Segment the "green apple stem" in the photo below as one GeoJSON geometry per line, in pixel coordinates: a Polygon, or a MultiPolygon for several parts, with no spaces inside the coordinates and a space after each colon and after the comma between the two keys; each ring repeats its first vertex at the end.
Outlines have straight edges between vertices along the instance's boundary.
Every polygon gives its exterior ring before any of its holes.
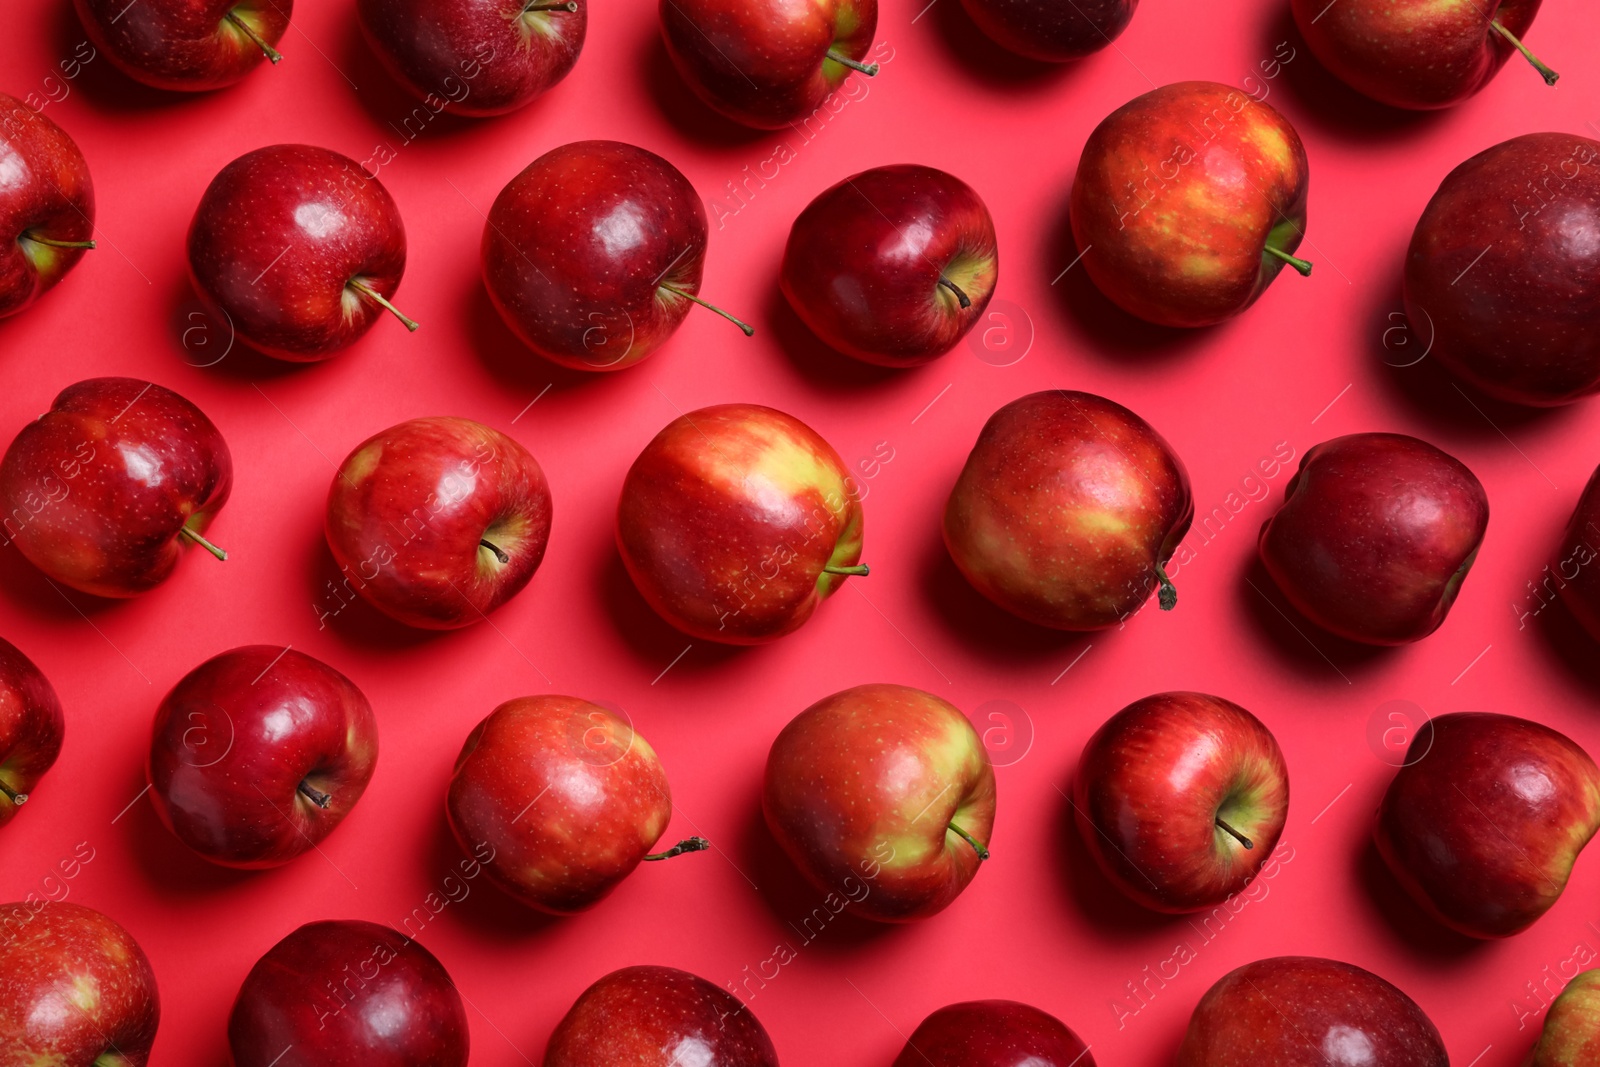
{"type": "Polygon", "coordinates": [[[60,249],[87,249],[91,250],[96,248],[96,242],[92,240],[80,241],[60,241],[40,236],[29,231],[24,231],[22,238],[34,243],[60,249]]]}
{"type": "Polygon", "coordinates": [[[229,11],[225,17],[254,43],[258,46],[271,63],[278,64],[283,58],[281,54],[270,45],[242,19],[233,11],[229,11]]]}
{"type": "Polygon", "coordinates": [[[511,561],[509,556],[505,551],[495,544],[485,539],[480,539],[480,546],[488,549],[495,555],[497,559],[502,565],[509,564],[511,561]]]}
{"type": "Polygon", "coordinates": [[[580,9],[576,0],[565,0],[565,2],[538,2],[527,4],[522,10],[523,14],[539,12],[554,12],[558,11],[571,13],[575,13],[580,9]]]}
{"type": "Polygon", "coordinates": [[[826,58],[868,76],[876,76],[880,68],[878,64],[867,65],[843,55],[830,48],[826,53],[826,58]]]}
{"type": "Polygon", "coordinates": [[[738,326],[747,337],[753,335],[755,329],[736,317],[720,308],[694,295],[675,286],[663,283],[658,287],[678,296],[689,300],[712,311],[738,326]]]}
{"type": "Polygon", "coordinates": [[[1313,264],[1269,244],[1265,250],[1270,254],[1280,259],[1292,267],[1303,276],[1309,276],[1312,272],[1313,264]]]}
{"type": "Polygon", "coordinates": [[[209,552],[217,559],[224,561],[228,558],[227,552],[214,544],[195,530],[186,525],[180,528],[180,534],[209,552]]]}
{"type": "Polygon", "coordinates": [[[947,824],[947,828],[967,842],[975,851],[981,861],[989,860],[990,856],[989,849],[953,821],[947,824]]]}
{"type": "Polygon", "coordinates": [[[0,780],[0,793],[3,793],[10,801],[14,806],[20,806],[24,804],[28,801],[29,797],[28,793],[20,793],[13,790],[4,782],[0,780]]]}
{"type": "Polygon", "coordinates": [[[332,797],[310,785],[308,781],[302,780],[297,788],[299,792],[320,808],[327,809],[332,801],[332,797]]]}
{"type": "Polygon", "coordinates": [[[1524,45],[1521,41],[1502,25],[1496,21],[1491,20],[1490,24],[1492,28],[1517,49],[1541,75],[1548,86],[1554,86],[1559,78],[1559,74],[1547,66],[1524,45]]]}
{"type": "Polygon", "coordinates": [[[1177,589],[1165,571],[1162,563],[1156,562],[1155,569],[1159,584],[1158,601],[1161,611],[1171,611],[1177,603],[1177,589]]]}
{"type": "Polygon", "coordinates": [[[705,837],[695,836],[680,842],[668,849],[660,853],[648,854],[643,857],[643,861],[657,861],[669,859],[685,853],[704,851],[711,847],[711,843],[705,837]]]}
{"type": "Polygon", "coordinates": [[[396,316],[406,327],[409,331],[414,332],[419,328],[419,324],[408,317],[400,311],[384,297],[365,283],[355,280],[351,280],[346,284],[351,288],[370,299],[396,316]]]}
{"type": "Polygon", "coordinates": [[[847,566],[836,566],[831,564],[823,566],[824,573],[843,576],[867,576],[870,572],[869,566],[862,564],[847,566]]]}
{"type": "Polygon", "coordinates": [[[1216,825],[1234,838],[1247,850],[1255,848],[1252,840],[1230,825],[1218,815],[1215,819],[1216,825]]]}
{"type": "Polygon", "coordinates": [[[956,297],[961,308],[965,309],[970,307],[971,303],[970,299],[964,291],[953,282],[946,278],[941,276],[938,280],[938,284],[943,286],[950,290],[956,297]]]}

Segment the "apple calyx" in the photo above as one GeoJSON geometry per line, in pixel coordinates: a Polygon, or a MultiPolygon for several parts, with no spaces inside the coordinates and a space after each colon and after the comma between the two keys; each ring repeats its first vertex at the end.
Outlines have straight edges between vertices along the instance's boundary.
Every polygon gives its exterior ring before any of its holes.
{"type": "Polygon", "coordinates": [[[308,781],[302,780],[297,787],[297,791],[308,799],[319,808],[326,809],[330,806],[332,799],[330,795],[321,791],[310,785],[308,781]]]}
{"type": "Polygon", "coordinates": [[[824,54],[826,58],[867,76],[876,76],[880,68],[879,64],[864,64],[841,54],[831,48],[824,54]]]}
{"type": "Polygon", "coordinates": [[[726,311],[684,290],[670,284],[662,283],[658,288],[693,302],[710,310],[738,326],[748,338],[754,334],[754,328],[726,311]]]}
{"type": "Polygon", "coordinates": [[[1177,589],[1165,571],[1162,562],[1156,562],[1155,569],[1159,584],[1158,603],[1161,610],[1166,611],[1172,610],[1177,602],[1177,589]]]}
{"type": "Polygon", "coordinates": [[[978,841],[969,833],[953,821],[947,824],[947,829],[955,833],[969,844],[977,854],[980,861],[987,861],[990,857],[990,853],[987,847],[978,841]]]}
{"type": "Polygon", "coordinates": [[[1220,815],[1215,817],[1215,824],[1221,829],[1238,841],[1245,849],[1250,850],[1254,848],[1253,841],[1241,832],[1230,825],[1220,815]]]}
{"type": "Polygon", "coordinates": [[[226,561],[228,557],[227,552],[210,541],[201,534],[187,525],[183,525],[180,529],[179,533],[194,543],[205,549],[217,559],[221,561],[226,561]]]}
{"type": "Polygon", "coordinates": [[[961,308],[966,309],[971,306],[971,300],[963,290],[953,282],[947,278],[941,276],[938,280],[938,284],[950,290],[956,297],[961,308]]]}
{"type": "Polygon", "coordinates": [[[19,807],[26,803],[29,798],[29,794],[25,793],[20,793],[13,790],[4,782],[0,780],[0,793],[7,797],[12,804],[19,807]]]}
{"type": "Polygon", "coordinates": [[[368,298],[396,316],[406,327],[411,332],[418,330],[419,324],[398,310],[393,304],[374,289],[365,283],[358,280],[353,279],[346,283],[347,287],[368,298]]]}
{"type": "Polygon", "coordinates": [[[1490,26],[1519,51],[1524,57],[1541,75],[1547,86],[1554,86],[1560,75],[1546,65],[1523,44],[1524,43],[1497,21],[1491,20],[1490,26]]]}
{"type": "Polygon", "coordinates": [[[224,17],[257,46],[274,66],[282,61],[283,55],[270,45],[233,10],[229,10],[224,17]]]}
{"type": "Polygon", "coordinates": [[[494,554],[500,564],[505,565],[509,564],[511,560],[510,556],[502,549],[497,545],[484,538],[479,541],[479,547],[486,548],[494,554]]]}
{"type": "Polygon", "coordinates": [[[661,853],[648,854],[643,857],[643,861],[659,861],[669,859],[685,853],[697,852],[711,849],[711,844],[708,839],[697,835],[679,842],[661,853]]]}
{"type": "Polygon", "coordinates": [[[40,236],[30,231],[25,231],[20,235],[21,239],[37,244],[60,249],[82,249],[91,250],[96,248],[96,242],[92,240],[80,241],[61,241],[40,236]]]}
{"type": "Polygon", "coordinates": [[[1314,264],[1268,244],[1265,248],[1266,252],[1280,259],[1292,267],[1303,276],[1310,276],[1314,264]]]}
{"type": "Polygon", "coordinates": [[[867,576],[870,572],[870,568],[864,564],[845,566],[839,566],[828,564],[823,567],[823,571],[828,574],[844,576],[867,576]]]}

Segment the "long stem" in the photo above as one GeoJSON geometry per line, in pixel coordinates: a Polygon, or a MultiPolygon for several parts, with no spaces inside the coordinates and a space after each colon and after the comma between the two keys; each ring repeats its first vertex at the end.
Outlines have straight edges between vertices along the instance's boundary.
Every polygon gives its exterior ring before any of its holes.
{"type": "Polygon", "coordinates": [[[830,48],[826,53],[826,58],[868,76],[875,76],[879,71],[880,67],[876,63],[867,65],[843,55],[830,48]]]}
{"type": "Polygon", "coordinates": [[[968,308],[972,305],[970,299],[964,291],[958,286],[947,278],[941,276],[938,280],[938,284],[943,286],[950,290],[957,297],[960,307],[964,309],[968,308]]]}
{"type": "Polygon", "coordinates": [[[1554,86],[1559,78],[1559,74],[1547,66],[1532,53],[1521,41],[1502,25],[1495,21],[1491,20],[1490,25],[1520,52],[1527,60],[1541,75],[1548,86],[1554,86]]]}
{"type": "Polygon", "coordinates": [[[660,853],[648,854],[643,857],[643,861],[657,861],[669,859],[685,853],[704,851],[711,847],[711,843],[705,838],[699,836],[695,836],[680,842],[668,849],[660,853]]]}
{"type": "Polygon", "coordinates": [[[1314,264],[1268,244],[1266,251],[1270,254],[1275,256],[1291,266],[1303,276],[1310,276],[1314,264]]]}
{"type": "Polygon", "coordinates": [[[28,793],[20,793],[13,790],[4,782],[0,780],[0,793],[3,793],[11,802],[14,806],[20,806],[24,804],[28,801],[29,797],[28,793]]]}
{"type": "Polygon", "coordinates": [[[87,249],[91,250],[96,248],[96,242],[92,240],[80,241],[61,241],[43,237],[29,231],[24,231],[22,237],[30,242],[60,249],[87,249]]]}
{"type": "Polygon", "coordinates": [[[845,576],[865,576],[869,574],[869,567],[863,564],[848,566],[825,565],[823,571],[829,574],[845,576]]]}
{"type": "Polygon", "coordinates": [[[307,781],[302,780],[297,788],[299,792],[320,808],[327,809],[332,801],[332,797],[310,785],[307,781]]]}
{"type": "Polygon", "coordinates": [[[419,324],[411,319],[401,312],[391,303],[374,289],[364,283],[352,279],[346,284],[351,288],[370,299],[396,316],[406,327],[409,331],[414,332],[419,328],[419,324]]]}
{"type": "Polygon", "coordinates": [[[227,552],[211,542],[198,532],[185,525],[180,528],[180,534],[206,550],[219,560],[226,561],[227,557],[227,552]]]}
{"type": "Polygon", "coordinates": [[[270,62],[275,65],[282,61],[282,55],[270,45],[243,20],[234,11],[230,11],[224,16],[261,49],[270,62]]]}
{"type": "Polygon", "coordinates": [[[1234,838],[1246,849],[1253,849],[1254,846],[1252,840],[1230,825],[1218,815],[1215,819],[1216,825],[1234,838]]]}
{"type": "Polygon", "coordinates": [[[498,546],[486,539],[480,539],[479,545],[490,550],[501,564],[509,564],[510,558],[508,554],[498,546]]]}
{"type": "Polygon", "coordinates": [[[981,861],[989,860],[990,856],[989,849],[953,821],[947,824],[947,828],[954,832],[968,843],[975,851],[981,861]]]}
{"type": "Polygon", "coordinates": [[[731,314],[716,306],[696,296],[673,285],[663,283],[658,287],[700,305],[732,322],[741,329],[746,336],[752,336],[754,332],[753,328],[731,314]]]}
{"type": "Polygon", "coordinates": [[[1172,610],[1177,602],[1177,589],[1165,571],[1162,563],[1157,562],[1155,568],[1159,583],[1158,601],[1160,609],[1165,611],[1172,610]]]}
{"type": "Polygon", "coordinates": [[[538,2],[527,4],[522,10],[523,14],[538,12],[554,12],[559,11],[571,13],[577,13],[579,6],[576,0],[565,0],[565,2],[538,2]]]}

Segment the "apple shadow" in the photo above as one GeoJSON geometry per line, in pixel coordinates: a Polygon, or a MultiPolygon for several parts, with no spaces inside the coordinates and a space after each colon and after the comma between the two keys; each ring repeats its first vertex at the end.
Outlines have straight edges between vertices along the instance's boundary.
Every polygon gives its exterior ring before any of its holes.
{"type": "MultiPolygon", "coordinates": [[[[92,47],[71,2],[52,5],[56,15],[52,38],[56,56],[50,70],[50,77],[87,97],[97,112],[130,116],[147,115],[152,112],[199,105],[213,93],[196,93],[158,89],[144,85],[116,68],[102,50],[92,47]],[[85,62],[81,57],[92,53],[92,58],[85,62]],[[76,69],[76,77],[69,76],[76,69]]],[[[38,92],[42,99],[51,99],[42,86],[38,92]]],[[[213,92],[227,93],[238,86],[230,86],[213,92]]]]}
{"type": "Polygon", "coordinates": [[[662,670],[671,665],[676,672],[693,673],[718,670],[721,665],[741,656],[753,654],[758,646],[722,644],[689,636],[661,618],[639,592],[614,545],[608,541],[602,549],[602,558],[591,562],[592,572],[596,574],[599,598],[614,626],[642,669],[649,673],[662,670]]]}
{"type": "Polygon", "coordinates": [[[463,294],[464,315],[469,343],[485,369],[502,388],[535,398],[547,389],[558,392],[596,387],[613,373],[627,372],[584,371],[562,366],[545,359],[526,346],[508,327],[491,301],[480,274],[474,273],[470,287],[463,294]]]}
{"type": "MultiPolygon", "coordinates": [[[[362,108],[384,133],[387,145],[397,153],[418,139],[436,140],[469,133],[504,116],[482,118],[437,111],[390,76],[367,42],[353,11],[344,23],[344,36],[340,44],[340,63],[337,69],[343,79],[351,83],[352,93],[362,108]]],[[[538,108],[543,100],[543,96],[529,104],[527,108],[538,108]]],[[[509,114],[521,114],[526,108],[509,114]]]]}
{"type": "Polygon", "coordinates": [[[1370,909],[1408,949],[1419,954],[1442,959],[1462,959],[1483,950],[1488,942],[1466,936],[1446,927],[1417,904],[1394,877],[1369,834],[1364,839],[1356,860],[1357,876],[1365,892],[1361,894],[1370,909]]]}
{"type": "MultiPolygon", "coordinates": [[[[231,322],[218,320],[198,299],[187,277],[180,276],[174,288],[170,303],[171,336],[178,359],[185,365],[222,377],[251,382],[281,378],[317,365],[276,359],[252,347],[236,336],[231,322]]],[[[340,358],[350,353],[348,349],[334,354],[334,358],[340,358]]],[[[359,340],[352,348],[361,346],[359,340]]]]}
{"type": "MultiPolygon", "coordinates": [[[[128,837],[136,868],[163,900],[209,897],[258,878],[271,878],[275,872],[271,870],[243,870],[221,866],[204,859],[181,842],[162,822],[147,791],[147,779],[142,765],[136,765],[128,775],[128,795],[139,797],[119,820],[123,824],[119,829],[128,837]]],[[[321,862],[312,854],[309,862],[321,862]]]]}
{"type": "Polygon", "coordinates": [[[835,390],[842,388],[859,391],[887,386],[920,367],[896,368],[870,364],[845,355],[828,345],[815,335],[793,309],[782,292],[775,274],[767,292],[765,323],[787,360],[809,384],[820,390],[835,390]]]}
{"type": "Polygon", "coordinates": [[[777,136],[775,132],[747,127],[722,115],[701,101],[678,73],[652,17],[650,33],[641,35],[634,68],[641,72],[644,92],[676,132],[700,145],[731,149],[744,147],[766,138],[777,136]]]}
{"type": "Polygon", "coordinates": [[[117,608],[124,602],[117,599],[99,597],[72,590],[50,578],[28,561],[14,543],[9,541],[9,524],[0,534],[0,596],[31,614],[62,622],[75,622],[96,617],[117,608]]]}
{"type": "Polygon", "coordinates": [[[458,900],[452,899],[444,913],[454,923],[469,928],[476,937],[487,942],[499,942],[508,938],[526,940],[551,932],[569,917],[550,914],[521,903],[499,888],[483,869],[472,881],[466,881],[460,865],[469,858],[455,838],[441,805],[439,815],[433,822],[432,846],[422,873],[429,881],[429,891],[445,896],[440,886],[444,878],[451,877],[470,887],[466,895],[458,900]]]}
{"type": "Polygon", "coordinates": [[[1245,565],[1240,568],[1236,594],[1258,637],[1274,649],[1278,658],[1309,680],[1323,685],[1329,682],[1330,672],[1348,684],[1354,684],[1350,676],[1378,666],[1400,651],[1396,648],[1364,644],[1329,633],[1299,613],[1284,597],[1262,563],[1257,552],[1252,551],[1245,565]]]}
{"type": "Polygon", "coordinates": [[[317,621],[318,630],[327,629],[338,640],[348,645],[371,649],[402,649],[414,647],[447,637],[453,631],[427,630],[409,626],[387,616],[354,591],[355,579],[346,580],[327,545],[321,522],[322,512],[318,509],[316,529],[302,536],[299,542],[307,547],[303,570],[306,576],[308,613],[317,621]]]}
{"type": "Polygon", "coordinates": [[[1152,933],[1185,922],[1184,916],[1160,913],[1144,907],[1127,896],[1107,877],[1090,851],[1076,823],[1074,806],[1070,798],[1072,786],[1070,780],[1065,786],[1066,794],[1056,806],[1051,825],[1052,840],[1058,847],[1047,849],[1054,861],[1055,874],[1081,914],[1088,918],[1097,935],[1104,935],[1106,940],[1119,942],[1127,937],[1152,933]]]}
{"type": "Polygon", "coordinates": [[[967,75],[994,88],[1016,92],[1058,90],[1062,84],[1082,75],[1086,60],[1058,63],[1040,61],[1009,51],[989,38],[969,16],[960,0],[936,0],[927,13],[934,25],[934,35],[946,56],[967,75]]]}
{"type": "MultiPolygon", "coordinates": [[[[1537,608],[1531,624],[1551,659],[1589,693],[1600,692],[1600,646],[1568,608],[1565,600],[1557,595],[1559,603],[1537,608]]],[[[1552,545],[1559,543],[1559,533],[1550,539],[1552,545]]],[[[1523,606],[1538,603],[1530,596],[1523,606]]],[[[1565,530],[1565,519],[1559,529],[1565,530]]]]}

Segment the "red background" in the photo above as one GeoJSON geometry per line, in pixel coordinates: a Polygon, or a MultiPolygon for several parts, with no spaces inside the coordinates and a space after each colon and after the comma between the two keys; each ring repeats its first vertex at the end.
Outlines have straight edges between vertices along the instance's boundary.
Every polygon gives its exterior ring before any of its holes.
{"type": "Polygon", "coordinates": [[[1072,67],[1035,69],[990,48],[952,0],[894,0],[879,20],[880,74],[806,139],[738,130],[695,104],[667,64],[647,0],[595,5],[586,50],[570,78],[528,109],[498,120],[435,119],[409,143],[400,124],[413,107],[364,50],[349,3],[303,3],[282,46],[287,60],[226,91],[189,97],[141,89],[99,58],[61,77],[82,36],[64,1],[25,0],[8,9],[0,89],[39,98],[85,150],[97,184],[101,246],[33,310],[0,324],[0,438],[7,438],[69,382],[102,373],[148,377],[188,395],[219,424],[236,457],[236,490],[211,532],[233,555],[225,565],[193,551],[170,582],[134,603],[101,603],[56,592],[9,547],[0,551],[0,631],[35,659],[59,689],[70,722],[63,757],[0,844],[0,898],[61,891],[124,922],[151,955],[165,1001],[156,1064],[223,1064],[226,1016],[239,983],[257,957],[298,923],[333,916],[398,923],[456,868],[442,802],[453,757],[470,727],[504,698],[552,690],[619,704],[658,750],[673,781],[677,814],[666,839],[704,832],[719,849],[641,870],[597,911],[555,922],[521,911],[480,878],[421,932],[470,1000],[475,1065],[536,1063],[552,1026],[586,984],[616,966],[658,961],[731,983],[786,944],[798,955],[750,1001],[788,1064],[886,1065],[924,1014],[959,998],[1008,997],[1036,1002],[1081,1032],[1101,1065],[1167,1063],[1198,996],[1232,966],[1275,953],[1324,953],[1377,970],[1413,995],[1437,1022],[1458,1065],[1516,1064],[1538,1025],[1526,986],[1600,951],[1600,859],[1583,858],[1562,901],[1529,932],[1503,943],[1474,945],[1440,932],[1402,898],[1368,846],[1371,813],[1392,772],[1371,737],[1397,699],[1432,713],[1487,708],[1548,722],[1599,752],[1597,651],[1559,608],[1518,618],[1600,449],[1594,401],[1547,413],[1520,412],[1458,391],[1420,351],[1399,315],[1399,265],[1415,219],[1443,174],[1471,153],[1524,131],[1594,132],[1596,9],[1571,0],[1548,3],[1528,41],[1564,78],[1553,90],[1515,59],[1480,96],[1444,114],[1402,115],[1357,98],[1322,72],[1292,29],[1285,4],[1146,2],[1117,46],[1072,67]],[[1005,401],[1048,386],[1103,392],[1151,420],[1188,463],[1201,516],[1223,507],[1178,573],[1180,606],[1086,638],[1029,629],[978,600],[948,563],[937,533],[941,504],[984,419],[1005,401]],[[1155,84],[1209,78],[1263,94],[1298,126],[1312,161],[1307,280],[1286,271],[1249,313],[1214,330],[1172,334],[1128,320],[1088,287],[1068,240],[1064,209],[1079,147],[1104,114],[1155,84]],[[738,652],[689,641],[649,614],[619,566],[610,531],[616,492],[631,457],[677,412],[736,399],[781,406],[820,430],[864,479],[871,578],[851,581],[802,631],[772,646],[738,652]],[[756,801],[767,745],[790,716],[830,691],[879,679],[929,688],[973,714],[1003,765],[993,860],[949,911],[917,926],[879,929],[841,917],[808,944],[795,927],[817,902],[769,842],[756,801]],[[547,148],[578,138],[620,138],[666,155],[714,205],[705,293],[756,324],[754,340],[700,311],[647,363],[615,375],[579,376],[550,368],[518,345],[489,308],[477,270],[482,213],[510,177],[547,148]],[[367,797],[321,850],[268,873],[231,874],[186,854],[140,796],[149,725],[160,695],[206,656],[253,641],[291,644],[348,672],[379,711],[383,754],[367,797]],[[1188,922],[1147,916],[1108,889],[1073,836],[1061,791],[1091,730],[1131,699],[1169,687],[1208,690],[1242,702],[1276,730],[1290,765],[1294,800],[1277,873],[1208,941],[1188,922]],[[215,171],[246,150],[278,141],[310,141],[366,160],[382,144],[395,156],[380,172],[409,225],[410,263],[397,302],[424,325],[415,336],[384,320],[356,347],[318,366],[273,365],[238,348],[209,368],[227,340],[194,313],[181,244],[194,205],[215,171]],[[440,636],[408,632],[358,604],[318,624],[333,566],[320,534],[332,466],[369,433],[426,414],[466,415],[512,433],[545,465],[557,504],[548,558],[530,587],[484,625],[440,636]],[[1253,563],[1255,534],[1289,476],[1249,480],[1271,454],[1363,429],[1417,433],[1462,458],[1486,484],[1494,511],[1481,556],[1443,630],[1417,646],[1383,652],[1346,645],[1280,613],[1282,601],[1253,563]],[[950,169],[980,190],[998,221],[1008,325],[920,370],[878,373],[829,354],[785,308],[775,280],[788,223],[818,191],[855,170],[908,160],[950,169]],[[1125,990],[1183,942],[1195,957],[1141,1006],[1125,990]],[[772,157],[783,141],[794,155],[738,206],[724,187],[772,157]],[[66,883],[45,881],[83,841],[95,856],[66,883]]]}

